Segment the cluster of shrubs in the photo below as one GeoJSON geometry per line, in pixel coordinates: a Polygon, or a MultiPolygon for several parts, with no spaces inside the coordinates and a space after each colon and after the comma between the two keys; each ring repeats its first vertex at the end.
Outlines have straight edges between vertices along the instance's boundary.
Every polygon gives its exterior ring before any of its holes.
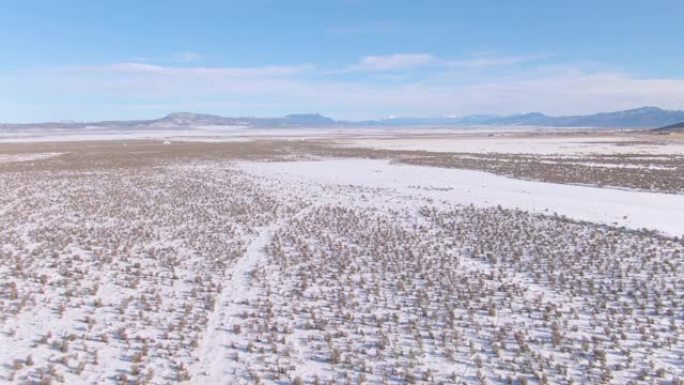
{"type": "Polygon", "coordinates": [[[5,352],[16,352],[0,371],[3,380],[19,383],[82,383],[157,384],[191,379],[196,350],[205,339],[208,320],[215,311],[232,264],[242,257],[257,228],[292,210],[265,191],[253,180],[236,170],[183,167],[160,167],[117,170],[0,173],[0,209],[2,220],[0,231],[0,326],[4,332],[0,337],[0,345],[5,352]]]}
{"type": "Polygon", "coordinates": [[[662,237],[647,231],[633,231],[572,221],[558,216],[536,215],[517,210],[426,206],[415,209],[409,204],[403,210],[333,205],[319,206],[293,218],[275,234],[268,251],[268,261],[252,273],[261,295],[247,304],[241,327],[241,340],[248,353],[240,359],[255,366],[260,380],[275,383],[299,375],[305,383],[514,383],[565,384],[582,383],[681,383],[683,351],[684,246],[679,239],[662,237]],[[301,367],[316,368],[301,375],[301,367]]]}

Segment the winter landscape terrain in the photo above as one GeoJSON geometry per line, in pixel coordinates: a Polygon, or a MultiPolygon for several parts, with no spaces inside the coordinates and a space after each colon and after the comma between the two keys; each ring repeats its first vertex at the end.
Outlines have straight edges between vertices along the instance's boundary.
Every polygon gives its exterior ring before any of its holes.
{"type": "Polygon", "coordinates": [[[188,1],[148,0],[3,1],[0,21],[0,385],[684,385],[684,49],[683,0],[463,1],[330,0],[188,1]]]}
{"type": "Polygon", "coordinates": [[[56,141],[54,132],[7,136],[0,143],[0,384],[30,384],[684,384],[684,140],[680,135],[612,130],[595,133],[577,130],[546,134],[533,130],[492,130],[278,129],[228,130],[167,129],[149,134],[95,137],[75,131],[56,141]]]}

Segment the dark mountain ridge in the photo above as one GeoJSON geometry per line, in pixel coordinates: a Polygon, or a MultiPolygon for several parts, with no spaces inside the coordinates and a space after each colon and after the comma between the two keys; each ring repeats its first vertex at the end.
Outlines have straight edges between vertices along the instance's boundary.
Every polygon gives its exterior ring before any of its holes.
{"type": "Polygon", "coordinates": [[[653,129],[652,131],[659,133],[684,133],[684,121],[682,122],[666,126],[653,129]]]}

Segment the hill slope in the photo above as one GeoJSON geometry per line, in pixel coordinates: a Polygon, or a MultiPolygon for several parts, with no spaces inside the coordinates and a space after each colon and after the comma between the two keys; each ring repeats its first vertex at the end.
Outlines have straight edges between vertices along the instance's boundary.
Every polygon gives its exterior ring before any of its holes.
{"type": "Polygon", "coordinates": [[[662,133],[672,133],[670,132],[684,133],[684,121],[679,123],[678,123],[667,126],[654,129],[651,131],[662,133]]]}

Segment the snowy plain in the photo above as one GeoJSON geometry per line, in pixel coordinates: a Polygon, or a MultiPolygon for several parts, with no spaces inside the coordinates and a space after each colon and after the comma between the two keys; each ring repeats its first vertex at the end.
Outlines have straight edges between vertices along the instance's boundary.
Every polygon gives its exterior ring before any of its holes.
{"type": "Polygon", "coordinates": [[[405,137],[399,136],[379,138],[360,138],[340,140],[339,145],[346,146],[391,150],[401,150],[424,151],[448,153],[473,153],[484,154],[491,153],[514,154],[557,155],[563,156],[582,155],[612,155],[627,154],[650,155],[684,155],[684,141],[660,140],[651,138],[645,142],[642,137],[626,135],[619,136],[604,136],[598,135],[573,137],[563,136],[554,136],[512,135],[488,137],[483,135],[479,137],[465,136],[442,136],[438,137],[422,136],[405,137]]]}
{"type": "Polygon", "coordinates": [[[29,153],[27,154],[0,154],[0,163],[22,162],[40,160],[47,159],[58,156],[64,153],[29,153]]]}
{"type": "Polygon", "coordinates": [[[327,127],[320,128],[314,127],[298,128],[294,127],[272,128],[261,128],[242,126],[194,126],[190,127],[163,127],[134,129],[114,127],[96,127],[76,129],[48,128],[10,129],[0,130],[0,143],[60,142],[75,141],[128,140],[150,140],[169,139],[183,141],[225,142],[265,138],[284,139],[326,139],[337,138],[343,140],[351,138],[373,139],[396,138],[430,135],[446,136],[459,135],[483,135],[505,133],[531,134],[545,132],[546,128],[540,127],[514,126],[494,127],[477,126],[471,127],[327,127]]]}
{"type": "MultiPolygon", "coordinates": [[[[225,158],[208,159],[196,143],[191,143],[197,157],[155,158],[158,154],[184,145],[164,136],[141,151],[132,144],[106,147],[113,167],[88,161],[97,148],[70,148],[77,154],[56,160],[57,152],[5,154],[7,172],[0,172],[0,349],[0,383],[136,384],[394,384],[548,384],[597,383],[682,384],[684,351],[682,314],[684,244],[674,237],[683,235],[684,195],[520,180],[479,171],[414,165],[360,158],[328,158],[315,154],[253,160],[225,158]],[[117,157],[125,159],[136,153],[142,163],[120,168],[117,157]]],[[[236,150],[243,143],[223,143],[227,151],[236,150]]],[[[632,167],[635,177],[648,170],[632,167]]]]}
{"type": "Polygon", "coordinates": [[[259,176],[273,178],[292,183],[318,183],[333,185],[354,185],[366,187],[389,188],[404,194],[428,197],[437,202],[447,202],[451,204],[472,204],[483,207],[500,205],[506,208],[514,208],[548,214],[556,213],[578,220],[637,229],[647,228],[673,236],[684,236],[684,195],[664,194],[582,186],[565,185],[513,179],[484,172],[397,164],[382,160],[350,159],[288,162],[246,163],[241,165],[241,169],[259,176]]]}

